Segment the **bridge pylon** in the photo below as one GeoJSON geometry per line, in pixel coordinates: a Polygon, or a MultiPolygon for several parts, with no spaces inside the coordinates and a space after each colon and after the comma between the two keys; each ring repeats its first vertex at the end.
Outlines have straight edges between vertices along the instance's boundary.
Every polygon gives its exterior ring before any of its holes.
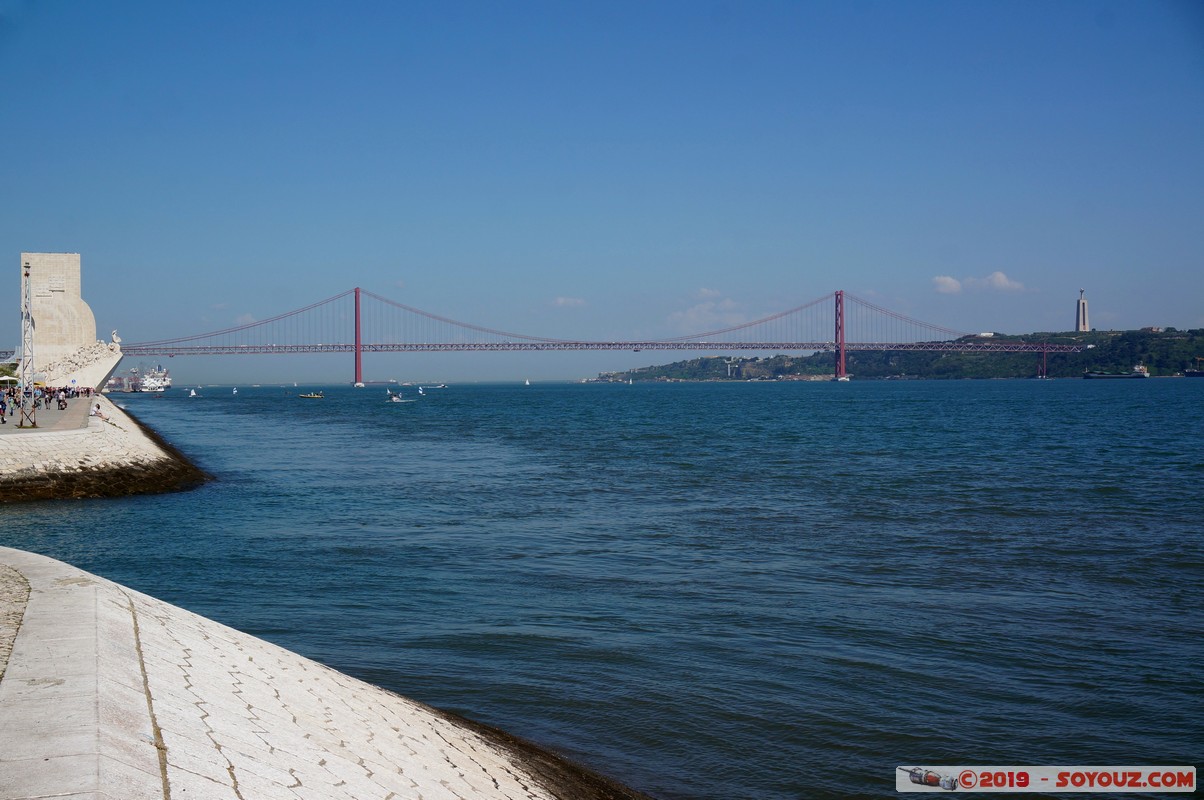
{"type": "Polygon", "coordinates": [[[835,362],[834,367],[834,378],[838,380],[847,376],[846,367],[845,325],[844,314],[844,290],[838,290],[834,293],[835,303],[835,321],[834,342],[835,346],[834,355],[835,362]]]}
{"type": "Polygon", "coordinates": [[[355,287],[354,292],[354,386],[363,386],[362,357],[361,314],[361,287],[355,287]]]}

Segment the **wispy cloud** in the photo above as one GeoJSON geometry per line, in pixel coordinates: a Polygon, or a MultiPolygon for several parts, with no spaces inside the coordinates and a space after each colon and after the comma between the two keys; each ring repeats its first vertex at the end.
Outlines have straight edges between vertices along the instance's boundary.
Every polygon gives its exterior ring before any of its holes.
{"type": "Polygon", "coordinates": [[[234,323],[237,325],[247,325],[256,322],[257,320],[251,313],[244,313],[235,318],[234,323]]]}
{"type": "MultiPolygon", "coordinates": [[[[700,333],[713,329],[734,326],[749,321],[748,317],[736,302],[728,298],[705,300],[682,311],[674,312],[668,316],[668,325],[684,333],[700,333]]],[[[699,296],[719,297],[719,293],[708,290],[701,290],[709,294],[699,296]]]]}
{"type": "Polygon", "coordinates": [[[558,296],[553,301],[553,305],[557,307],[566,308],[585,306],[586,302],[584,299],[571,297],[558,296]]]}
{"type": "Polygon", "coordinates": [[[932,280],[936,292],[944,294],[958,294],[965,289],[981,291],[1006,292],[1018,292],[1026,290],[1024,284],[1018,281],[1013,280],[1001,271],[995,271],[983,278],[969,277],[960,280],[946,275],[935,276],[932,280]]]}
{"type": "Polygon", "coordinates": [[[404,289],[406,284],[404,280],[400,279],[393,282],[394,287],[400,289],[404,289]]]}
{"type": "Polygon", "coordinates": [[[996,271],[981,279],[970,278],[966,279],[966,285],[975,288],[997,291],[1023,291],[1025,287],[1021,282],[1012,280],[1001,271],[996,271]]]}
{"type": "Polygon", "coordinates": [[[956,294],[962,292],[962,285],[960,281],[951,276],[936,276],[932,279],[936,292],[944,294],[956,294]]]}

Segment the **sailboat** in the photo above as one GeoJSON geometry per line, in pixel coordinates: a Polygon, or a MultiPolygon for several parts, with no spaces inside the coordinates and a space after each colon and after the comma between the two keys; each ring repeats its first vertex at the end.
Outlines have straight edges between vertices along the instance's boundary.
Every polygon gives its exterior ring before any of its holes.
{"type": "Polygon", "coordinates": [[[526,379],[525,381],[525,385],[528,386],[530,386],[531,385],[529,379],[526,379]]]}
{"type": "Polygon", "coordinates": [[[237,395],[238,394],[238,390],[237,387],[234,387],[232,393],[233,395],[237,395]]]}
{"type": "Polygon", "coordinates": [[[189,395],[189,397],[196,397],[198,396],[195,389],[191,389],[189,395]]]}

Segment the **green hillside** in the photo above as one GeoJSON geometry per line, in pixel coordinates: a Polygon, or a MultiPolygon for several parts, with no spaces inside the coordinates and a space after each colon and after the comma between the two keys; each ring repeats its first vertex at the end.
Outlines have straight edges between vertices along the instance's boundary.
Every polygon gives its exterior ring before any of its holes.
{"type": "MultiPolygon", "coordinates": [[[[1163,331],[1119,331],[1075,333],[1037,333],[1022,335],[996,335],[993,340],[1057,344],[1079,344],[1087,348],[1079,353],[1052,353],[1047,356],[1048,375],[1052,378],[1080,378],[1085,371],[1129,372],[1136,363],[1144,364],[1153,376],[1173,376],[1204,363],[1204,329],[1181,331],[1167,329],[1163,331]]],[[[847,352],[845,369],[857,379],[888,379],[1024,378],[1037,376],[1042,360],[1041,353],[1015,353],[847,352]]],[[[832,353],[816,353],[808,355],[706,357],[600,375],[600,381],[745,380],[780,380],[830,377],[834,372],[832,353]]],[[[980,337],[967,337],[980,342],[980,337]]]]}

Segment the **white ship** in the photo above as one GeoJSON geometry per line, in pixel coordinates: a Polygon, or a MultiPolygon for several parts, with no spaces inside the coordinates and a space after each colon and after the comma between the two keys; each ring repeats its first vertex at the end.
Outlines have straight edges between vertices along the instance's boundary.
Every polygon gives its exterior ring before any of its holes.
{"type": "Polygon", "coordinates": [[[142,374],[136,385],[136,391],[145,392],[163,392],[171,388],[171,379],[168,370],[157,364],[155,367],[145,370],[142,374]]]}

